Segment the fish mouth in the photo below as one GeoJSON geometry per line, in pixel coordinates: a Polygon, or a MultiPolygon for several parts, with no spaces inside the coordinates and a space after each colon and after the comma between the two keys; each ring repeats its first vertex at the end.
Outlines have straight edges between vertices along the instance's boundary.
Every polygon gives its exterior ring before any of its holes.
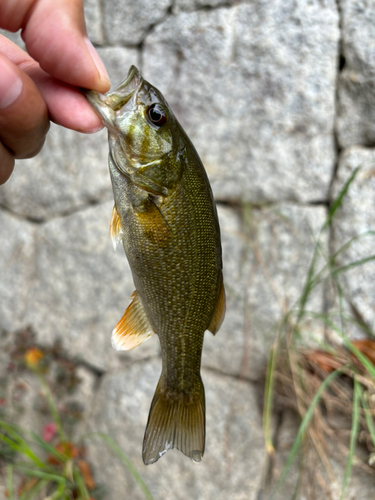
{"type": "Polygon", "coordinates": [[[105,102],[113,111],[117,111],[123,107],[131,98],[135,92],[140,87],[143,82],[143,78],[137,68],[133,64],[129,70],[128,74],[124,82],[119,85],[113,92],[109,92],[105,94],[105,102]]]}

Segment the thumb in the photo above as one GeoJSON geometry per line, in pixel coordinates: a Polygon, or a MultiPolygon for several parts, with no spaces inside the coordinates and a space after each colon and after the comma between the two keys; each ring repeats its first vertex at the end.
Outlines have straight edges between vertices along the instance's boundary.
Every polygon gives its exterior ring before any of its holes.
{"type": "Polygon", "coordinates": [[[84,19],[82,0],[36,0],[28,16],[22,35],[29,53],[40,65],[43,70],[55,78],[75,86],[88,88],[103,92],[107,91],[110,86],[109,77],[99,56],[87,36],[84,19]]]}

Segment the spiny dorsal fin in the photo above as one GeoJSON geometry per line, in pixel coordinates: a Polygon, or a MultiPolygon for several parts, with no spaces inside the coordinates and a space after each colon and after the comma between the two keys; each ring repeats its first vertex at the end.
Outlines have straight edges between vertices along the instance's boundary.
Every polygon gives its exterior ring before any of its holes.
{"type": "Polygon", "coordinates": [[[122,239],[123,235],[124,234],[122,229],[120,217],[117,210],[116,205],[114,205],[112,213],[112,215],[110,223],[110,234],[114,250],[116,250],[117,246],[122,239]]]}
{"type": "Polygon", "coordinates": [[[221,272],[220,279],[220,288],[218,298],[213,316],[209,325],[208,330],[214,335],[216,334],[220,327],[223,321],[225,315],[226,301],[225,296],[225,292],[222,273],[221,272]]]}
{"type": "Polygon", "coordinates": [[[136,347],[145,341],[153,335],[154,331],[151,326],[145,312],[137,291],[134,291],[131,297],[132,301],[127,308],[123,316],[116,326],[112,333],[112,346],[117,350],[130,350],[136,347]]]}

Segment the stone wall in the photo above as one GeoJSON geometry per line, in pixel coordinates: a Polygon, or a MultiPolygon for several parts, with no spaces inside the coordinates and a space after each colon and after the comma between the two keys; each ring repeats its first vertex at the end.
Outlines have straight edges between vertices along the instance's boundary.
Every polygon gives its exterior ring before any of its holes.
{"type": "MultiPolygon", "coordinates": [[[[40,345],[50,345],[59,339],[70,357],[79,360],[91,381],[90,389],[82,394],[89,429],[110,434],[133,461],[156,499],[259,499],[265,475],[261,393],[267,357],[280,318],[297,303],[303,289],[318,238],[320,242],[319,268],[354,237],[354,244],[337,254],[337,264],[342,267],[375,254],[375,122],[375,6],[374,0],[258,0],[246,1],[194,0],[86,0],[85,7],[88,33],[106,65],[114,87],[124,79],[131,64],[137,65],[145,78],[161,90],[197,149],[208,172],[216,198],[222,231],[227,307],[226,319],[217,337],[206,334],[202,370],[207,396],[207,449],[202,465],[196,466],[175,450],[145,469],[141,461],[141,446],[150,403],[160,370],[159,342],[155,337],[131,353],[118,353],[111,349],[110,332],[123,313],[133,288],[129,267],[122,251],[114,252],[107,232],[113,203],[107,165],[106,131],[88,137],[53,125],[43,150],[35,159],[18,162],[12,178],[0,189],[0,329],[10,336],[30,325],[40,345]],[[330,205],[357,167],[361,167],[329,228],[321,233],[330,205]],[[100,373],[100,385],[93,383],[100,373]]],[[[370,261],[343,274],[344,309],[354,314],[361,327],[371,328],[375,320],[375,263],[370,261]]],[[[109,487],[109,499],[121,498],[125,490],[132,500],[144,498],[141,491],[112,455],[98,445],[90,447],[97,477],[109,487]]],[[[334,287],[324,284],[315,288],[306,307],[316,313],[335,312],[337,301],[334,287]]],[[[310,338],[322,338],[322,325],[308,324],[305,334],[310,338]]],[[[373,482],[362,498],[371,498],[373,482]]],[[[360,327],[350,329],[352,335],[360,334],[360,327]]],[[[361,479],[361,495],[367,483],[361,479]]],[[[17,35],[10,36],[21,44],[17,35]]]]}

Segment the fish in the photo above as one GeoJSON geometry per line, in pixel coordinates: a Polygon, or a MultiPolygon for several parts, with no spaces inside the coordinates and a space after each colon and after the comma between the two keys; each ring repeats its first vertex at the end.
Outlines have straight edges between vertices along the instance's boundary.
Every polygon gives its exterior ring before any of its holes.
{"type": "Polygon", "coordinates": [[[176,448],[196,463],[201,461],[205,448],[205,393],[200,371],[204,334],[207,329],[215,335],[221,326],[225,313],[225,293],[223,279],[221,239],[216,207],[208,178],[197,152],[160,91],[145,80],[135,66],[131,66],[125,81],[114,90],[103,94],[93,91],[86,91],[86,96],[108,130],[109,152],[109,168],[115,202],[110,225],[111,237],[115,248],[121,241],[130,266],[135,286],[130,303],[112,333],[112,346],[118,350],[131,350],[157,333],[161,345],[162,370],[151,405],[143,443],[142,457],[145,465],[154,463],[170,449],[176,448]]]}

